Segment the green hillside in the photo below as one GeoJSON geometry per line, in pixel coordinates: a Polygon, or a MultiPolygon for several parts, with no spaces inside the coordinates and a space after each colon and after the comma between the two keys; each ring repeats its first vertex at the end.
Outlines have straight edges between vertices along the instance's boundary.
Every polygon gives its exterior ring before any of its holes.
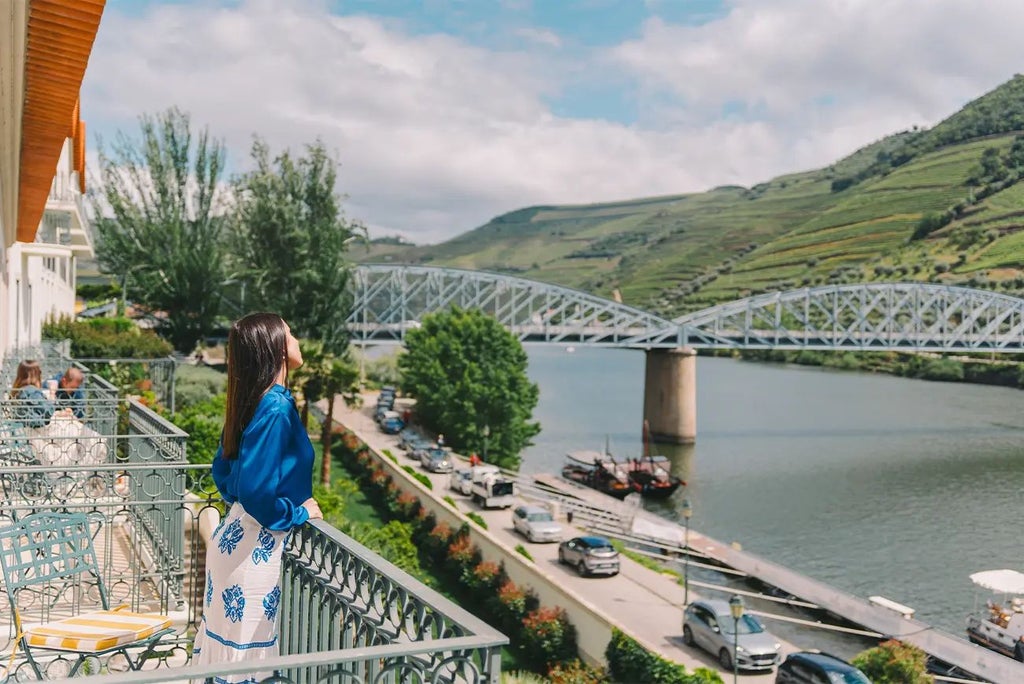
{"type": "Polygon", "coordinates": [[[625,302],[671,316],[760,292],[830,283],[911,280],[966,284],[1019,293],[1024,289],[1024,135],[1024,77],[1018,75],[931,129],[900,132],[868,146],[826,168],[778,177],[750,188],[727,186],[700,193],[579,206],[536,206],[510,212],[440,245],[416,247],[396,244],[374,244],[361,260],[452,266],[512,273],[612,296],[617,289],[625,302]]]}

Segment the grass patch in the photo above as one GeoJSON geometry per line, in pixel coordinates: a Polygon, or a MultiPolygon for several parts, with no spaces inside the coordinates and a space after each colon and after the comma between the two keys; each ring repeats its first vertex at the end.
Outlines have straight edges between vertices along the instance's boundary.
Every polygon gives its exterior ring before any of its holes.
{"type": "Polygon", "coordinates": [[[476,512],[471,511],[466,513],[467,517],[478,525],[484,530],[488,529],[486,521],[476,512]]]}
{"type": "Polygon", "coordinates": [[[534,561],[533,557],[525,547],[521,544],[517,544],[514,550],[532,562],[534,561]]]}
{"type": "Polygon", "coordinates": [[[446,495],[443,497],[443,501],[450,505],[454,509],[459,509],[454,499],[450,495],[446,495]]]}
{"type": "Polygon", "coordinates": [[[613,547],[623,555],[644,567],[662,574],[673,576],[680,580],[682,579],[682,575],[677,571],[668,567],[662,562],[640,553],[628,547],[620,541],[615,539],[611,540],[613,547]]]}
{"type": "Polygon", "coordinates": [[[397,464],[398,460],[390,450],[385,448],[386,449],[382,449],[382,454],[397,464]]]}

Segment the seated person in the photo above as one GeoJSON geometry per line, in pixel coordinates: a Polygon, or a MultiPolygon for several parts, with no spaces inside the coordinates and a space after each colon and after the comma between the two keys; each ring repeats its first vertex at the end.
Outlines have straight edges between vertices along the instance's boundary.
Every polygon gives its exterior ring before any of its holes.
{"type": "Polygon", "coordinates": [[[54,404],[48,399],[41,387],[42,372],[38,362],[33,360],[26,360],[19,364],[11,393],[13,404],[13,420],[29,428],[40,428],[49,424],[55,410],[54,404]]]}
{"type": "Polygon", "coordinates": [[[81,419],[85,417],[85,395],[82,387],[85,377],[82,371],[74,367],[69,367],[65,372],[54,377],[57,382],[57,387],[55,400],[57,407],[70,409],[76,418],[81,419]]]}

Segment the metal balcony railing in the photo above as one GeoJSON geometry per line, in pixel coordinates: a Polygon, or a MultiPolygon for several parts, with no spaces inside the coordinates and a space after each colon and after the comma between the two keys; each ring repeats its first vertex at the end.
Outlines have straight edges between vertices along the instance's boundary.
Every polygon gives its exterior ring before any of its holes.
{"type": "MultiPolygon", "coordinates": [[[[88,663],[85,672],[111,676],[94,679],[114,683],[208,680],[246,671],[245,666],[190,666],[191,644],[201,620],[205,582],[205,538],[213,531],[223,508],[206,465],[189,464],[186,459],[186,434],[139,402],[117,398],[115,389],[97,376],[91,376],[82,420],[56,416],[47,427],[28,427],[24,407],[0,388],[0,412],[0,524],[42,510],[81,512],[90,518],[100,567],[113,605],[123,604],[138,612],[158,611],[170,615],[177,633],[165,639],[141,672],[123,672],[126,666],[118,656],[88,663]]],[[[260,670],[277,671],[284,682],[497,682],[500,675],[500,649],[508,640],[497,631],[324,522],[316,520],[292,532],[285,550],[283,569],[280,657],[260,664],[260,670]]],[[[21,616],[26,623],[48,622],[95,603],[95,591],[68,592],[49,586],[24,603],[21,616]]],[[[7,658],[16,645],[11,615],[0,609],[0,680],[32,675],[18,651],[8,672],[7,658]]],[[[64,657],[44,661],[48,678],[62,678],[70,664],[64,657]]],[[[62,357],[54,365],[54,374],[69,362],[62,357]]]]}

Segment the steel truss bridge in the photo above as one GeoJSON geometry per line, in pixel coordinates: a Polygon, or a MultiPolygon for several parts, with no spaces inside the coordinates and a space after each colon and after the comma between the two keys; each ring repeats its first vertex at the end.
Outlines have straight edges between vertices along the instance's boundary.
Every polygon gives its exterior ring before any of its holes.
{"type": "Polygon", "coordinates": [[[454,307],[479,309],[493,316],[523,342],[657,349],[684,347],[716,349],[847,350],[877,351],[890,350],[946,352],[1024,352],[1024,299],[987,291],[925,283],[879,283],[825,286],[764,294],[719,305],[672,320],[577,290],[502,274],[446,268],[388,265],[362,265],[355,268],[348,286],[354,301],[347,327],[354,343],[401,342],[408,331],[418,327],[422,316],[454,307]]]}

